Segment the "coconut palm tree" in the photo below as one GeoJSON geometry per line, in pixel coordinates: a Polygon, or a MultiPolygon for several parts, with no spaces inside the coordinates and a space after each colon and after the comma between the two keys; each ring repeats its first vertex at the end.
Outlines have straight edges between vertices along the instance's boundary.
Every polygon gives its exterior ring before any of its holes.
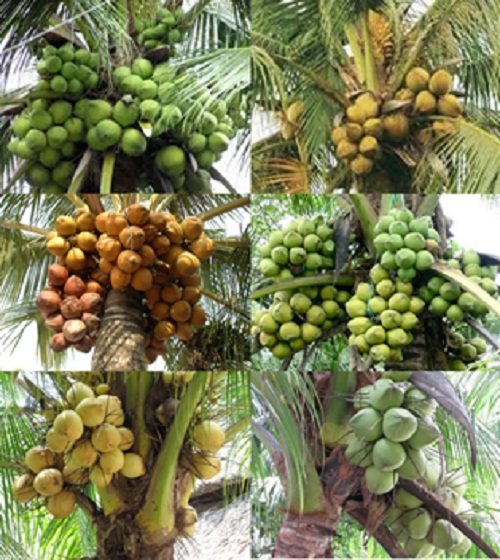
{"type": "MultiPolygon", "coordinates": [[[[487,509],[488,494],[497,484],[492,458],[498,453],[493,432],[488,429],[488,411],[494,409],[494,390],[480,390],[485,380],[498,383],[494,373],[498,347],[494,336],[476,322],[462,327],[465,334],[471,327],[487,338],[492,350],[484,359],[470,366],[463,374],[450,376],[453,387],[439,370],[451,369],[445,354],[450,351],[446,331],[450,326],[432,314],[422,314],[412,341],[403,351],[402,361],[395,363],[358,359],[353,338],[347,342],[349,318],[340,313],[316,341],[295,355],[277,353],[266,332],[256,337],[253,359],[253,381],[255,408],[254,432],[259,450],[255,455],[256,471],[264,478],[278,475],[282,483],[286,513],[277,532],[274,553],[275,557],[331,557],[350,546],[342,539],[339,527],[347,515],[367,529],[392,557],[414,556],[416,552],[400,547],[401,533],[391,534],[383,523],[386,509],[392,505],[396,494],[389,489],[379,492],[366,481],[365,468],[351,462],[350,447],[353,427],[349,420],[361,406],[352,403],[355,391],[370,386],[381,376],[391,375],[399,382],[412,372],[409,382],[435,398],[438,403],[437,423],[443,439],[438,448],[432,448],[431,455],[445,458],[448,473],[462,465],[468,472],[470,497],[481,496],[487,509]],[[470,453],[464,437],[464,430],[470,439],[470,453]],[[275,356],[262,348],[270,345],[275,356]],[[483,425],[476,418],[485,413],[483,425]],[[468,418],[474,418],[474,428],[468,418]],[[454,391],[463,399],[464,406],[454,391]]],[[[253,313],[259,313],[257,303],[285,307],[297,290],[334,285],[339,290],[358,293],[360,283],[366,282],[377,252],[373,243],[379,216],[385,216],[391,205],[402,204],[420,216],[429,215],[441,235],[442,252],[451,232],[436,195],[418,196],[283,196],[277,205],[272,196],[255,197],[254,240],[260,246],[269,240],[271,231],[286,227],[295,216],[302,220],[320,214],[322,218],[317,223],[335,224],[335,263],[329,265],[331,272],[309,273],[297,267],[295,275],[262,279],[256,274],[253,313]]],[[[443,506],[443,501],[426,488],[401,474],[396,490],[402,489],[414,495],[437,515],[451,519],[488,556],[496,554],[489,546],[497,540],[498,529],[492,526],[492,535],[481,533],[490,545],[484,542],[443,506]]],[[[461,272],[452,279],[448,266],[436,262],[430,270],[458,283],[463,290],[474,289],[461,272]]],[[[498,316],[498,301],[486,297],[490,311],[498,316]]],[[[262,271],[261,257],[255,255],[254,269],[262,271]]],[[[267,485],[263,479],[260,500],[265,500],[267,485]]],[[[257,513],[255,523],[260,524],[264,515],[257,513]]],[[[482,526],[476,519],[471,525],[477,529],[482,526]]],[[[282,340],[286,340],[286,332],[279,329],[282,340]]],[[[352,556],[359,556],[359,549],[351,550],[352,556]]],[[[477,556],[479,549],[472,549],[471,555],[477,556]]],[[[302,324],[305,318],[291,319],[302,324]]],[[[369,441],[365,441],[362,448],[369,448],[369,441]]],[[[372,556],[380,556],[378,547],[372,556]]]]}
{"type": "MultiPolygon", "coordinates": [[[[404,192],[496,193],[499,189],[500,147],[498,143],[498,122],[499,92],[497,75],[500,58],[496,26],[499,1],[478,2],[471,0],[438,0],[431,2],[357,1],[287,1],[269,2],[254,0],[252,7],[252,61],[257,112],[255,122],[258,140],[253,144],[253,183],[259,192],[404,192]],[[453,75],[452,93],[463,105],[463,117],[455,118],[443,111],[433,109],[436,98],[430,97],[431,106],[422,107],[429,91],[416,98],[408,84],[410,70],[417,67],[425,75],[441,69],[453,75]],[[351,145],[338,146],[347,124],[352,124],[356,111],[365,98],[376,102],[358,121],[362,129],[350,126],[347,138],[351,145]],[[361,145],[360,140],[374,134],[377,141],[367,140],[361,145]],[[366,115],[378,119],[365,125],[366,115]],[[353,160],[357,152],[363,158],[353,160]]],[[[462,112],[458,104],[455,117],[462,112]]]]}
{"type": "MultiPolygon", "coordinates": [[[[226,432],[227,456],[222,472],[223,478],[234,460],[240,461],[239,473],[243,481],[247,476],[249,409],[249,383],[247,374],[226,372],[212,374],[197,372],[188,384],[166,384],[159,373],[88,374],[26,373],[0,373],[0,405],[2,410],[0,476],[3,492],[3,518],[0,539],[3,554],[10,558],[36,557],[41,559],[65,556],[76,558],[142,558],[161,559],[174,558],[174,542],[193,534],[193,527],[184,515],[189,510],[187,497],[191,493],[189,469],[193,467],[194,440],[193,429],[196,424],[208,419],[219,422],[226,432]],[[61,519],[55,518],[47,511],[43,498],[38,497],[28,503],[15,503],[11,487],[16,476],[28,471],[23,460],[28,449],[44,443],[45,436],[57,413],[68,406],[65,395],[76,380],[96,388],[98,384],[107,383],[111,394],[120,398],[125,416],[125,426],[135,434],[135,444],[128,452],[140,455],[145,466],[144,474],[133,479],[116,474],[112,482],[104,487],[96,487],[94,483],[78,480],[64,489],[76,493],[76,507],[70,515],[61,519]],[[178,404],[173,414],[165,416],[154,411],[166,400],[178,404]]],[[[69,451],[59,457],[67,463],[73,454],[69,451]]]]}
{"type": "MultiPolygon", "coordinates": [[[[196,332],[189,342],[169,342],[168,369],[223,369],[231,364],[237,369],[248,356],[247,327],[249,319],[246,309],[249,286],[248,198],[231,195],[222,197],[209,195],[194,197],[122,195],[103,198],[87,195],[82,199],[75,195],[65,197],[9,194],[1,196],[2,276],[3,295],[1,307],[4,327],[2,335],[5,346],[15,348],[22,339],[23,332],[30,325],[36,325],[37,349],[41,362],[49,369],[64,364],[64,358],[49,349],[50,332],[45,326],[35,303],[38,293],[45,286],[48,266],[56,259],[46,251],[46,236],[54,226],[56,218],[61,215],[72,215],[78,207],[85,207],[97,214],[105,209],[119,211],[131,203],[141,201],[151,208],[159,211],[167,209],[182,216],[197,215],[203,218],[207,231],[216,241],[217,249],[213,257],[205,261],[201,270],[206,310],[209,317],[206,326],[196,332]]],[[[105,309],[92,363],[94,371],[128,371],[132,367],[139,372],[147,369],[141,299],[135,290],[110,290],[106,298],[105,309]]]]}
{"type": "Polygon", "coordinates": [[[234,192],[234,188],[215,163],[226,151],[226,159],[241,159],[248,150],[248,133],[245,91],[249,84],[248,45],[248,6],[244,0],[214,2],[203,0],[197,2],[153,1],[116,2],[109,5],[84,0],[75,2],[47,2],[42,6],[29,3],[4,2],[1,9],[0,37],[2,42],[0,95],[2,191],[59,193],[70,192],[177,192],[182,193],[211,192],[211,180],[216,180],[223,192],[234,192]],[[17,127],[21,122],[34,124],[32,112],[54,110],[53,100],[68,109],[68,114],[53,119],[52,128],[59,122],[59,128],[26,150],[27,129],[22,132],[17,127]],[[129,74],[135,59],[136,69],[151,90],[140,93],[129,91],[118,86],[120,70],[129,74]],[[102,120],[94,110],[100,105],[106,114],[115,106],[115,115],[107,114],[102,129],[104,136],[113,135],[114,141],[86,141],[93,115],[102,120]],[[154,158],[168,146],[180,167],[174,175],[159,170],[154,158]],[[204,133],[206,138],[196,137],[201,144],[197,149],[187,146],[192,133],[201,133],[201,120],[209,118],[212,124],[204,133]],[[151,113],[146,109],[134,119],[121,119],[116,111],[138,111],[140,100],[149,102],[151,113]],[[217,154],[209,152],[208,137],[215,132],[219,135],[209,145],[219,142],[217,154]],[[57,71],[61,63],[46,67],[46,60],[55,56],[69,67],[57,71]],[[148,79],[153,68],[157,69],[153,81],[148,79]],[[139,69],[141,62],[148,69],[145,74],[139,69]],[[53,79],[62,80],[61,90],[53,79]],[[83,105],[91,100],[88,111],[83,105]],[[228,151],[229,137],[234,138],[228,151]],[[197,155],[203,152],[204,163],[197,155]]]}

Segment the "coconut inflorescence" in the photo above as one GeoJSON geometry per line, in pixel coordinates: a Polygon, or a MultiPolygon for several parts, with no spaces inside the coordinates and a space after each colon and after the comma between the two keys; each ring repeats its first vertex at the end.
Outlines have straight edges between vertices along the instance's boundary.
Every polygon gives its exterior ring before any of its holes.
{"type": "Polygon", "coordinates": [[[175,336],[182,340],[189,340],[197,327],[203,327],[206,320],[205,312],[199,303],[201,296],[201,281],[200,270],[201,260],[211,257],[215,250],[215,243],[203,230],[203,221],[193,215],[180,220],[168,212],[154,212],[140,204],[133,204],[121,212],[104,212],[96,216],[84,209],[79,209],[74,216],[60,216],[47,242],[47,250],[57,258],[58,262],[49,266],[48,273],[49,284],[38,296],[37,305],[45,320],[46,327],[53,331],[51,346],[57,353],[71,346],[83,352],[89,352],[95,343],[101,320],[104,300],[110,288],[120,290],[129,287],[143,294],[143,312],[146,335],[146,352],[148,361],[152,362],[165,352],[165,340],[175,336]]]}
{"type": "Polygon", "coordinates": [[[134,433],[123,425],[125,418],[121,401],[117,396],[109,394],[109,386],[102,384],[93,387],[77,380],[66,392],[65,408],[53,417],[46,435],[45,444],[33,447],[25,455],[24,464],[28,472],[17,477],[12,488],[14,499],[21,503],[26,503],[35,498],[43,499],[48,510],[56,519],[61,519],[71,514],[75,507],[78,493],[89,481],[102,489],[110,484],[116,476],[122,475],[128,478],[138,478],[147,472],[140,456],[130,451],[134,443],[134,433]]]}

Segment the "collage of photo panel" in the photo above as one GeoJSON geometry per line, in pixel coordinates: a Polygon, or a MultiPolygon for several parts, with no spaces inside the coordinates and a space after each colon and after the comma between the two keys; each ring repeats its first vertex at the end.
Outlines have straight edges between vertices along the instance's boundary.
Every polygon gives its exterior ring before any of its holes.
{"type": "Polygon", "coordinates": [[[0,560],[216,560],[285,559],[500,558],[500,0],[0,0],[0,560]]]}

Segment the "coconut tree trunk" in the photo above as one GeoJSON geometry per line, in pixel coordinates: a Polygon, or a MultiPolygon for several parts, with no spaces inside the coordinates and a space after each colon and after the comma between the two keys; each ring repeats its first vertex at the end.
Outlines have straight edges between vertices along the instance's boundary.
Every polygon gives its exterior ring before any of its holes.
{"type": "Polygon", "coordinates": [[[174,560],[174,542],[171,535],[164,534],[160,537],[156,534],[153,540],[150,535],[131,521],[129,513],[116,518],[112,522],[106,519],[97,526],[97,536],[98,550],[96,560],[130,560],[134,559],[141,560],[174,560]]]}
{"type": "Polygon", "coordinates": [[[145,334],[142,319],[142,295],[129,288],[123,291],[111,290],[106,299],[104,313],[92,361],[92,369],[96,371],[143,371],[147,369],[144,340],[145,334]]]}

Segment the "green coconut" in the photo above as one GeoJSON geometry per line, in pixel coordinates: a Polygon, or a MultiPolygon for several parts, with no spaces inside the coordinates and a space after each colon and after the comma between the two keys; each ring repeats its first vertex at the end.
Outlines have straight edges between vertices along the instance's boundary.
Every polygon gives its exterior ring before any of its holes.
{"type": "Polygon", "coordinates": [[[397,483],[398,479],[397,473],[390,471],[382,471],[373,465],[367,468],[365,472],[365,477],[366,485],[369,491],[374,494],[384,494],[391,491],[397,483]]]}
{"type": "Polygon", "coordinates": [[[47,137],[45,133],[40,130],[33,129],[29,131],[24,140],[28,148],[34,152],[39,152],[44,149],[47,145],[47,137]]]}
{"type": "Polygon", "coordinates": [[[366,442],[377,441],[382,435],[382,416],[379,412],[372,408],[363,408],[350,419],[349,424],[358,438],[366,442]]]}
{"type": "Polygon", "coordinates": [[[444,519],[438,519],[434,524],[431,530],[429,537],[433,545],[442,550],[447,550],[459,544],[463,537],[462,533],[448,521],[444,519]]]}
{"type": "Polygon", "coordinates": [[[389,440],[395,442],[401,442],[406,441],[414,435],[418,428],[417,418],[409,411],[403,408],[396,407],[388,410],[384,413],[382,426],[385,437],[389,440]]]}
{"type": "Polygon", "coordinates": [[[412,296],[410,300],[410,306],[409,311],[413,313],[414,315],[418,315],[424,311],[425,307],[425,301],[416,296],[412,296]]]}
{"type": "Polygon", "coordinates": [[[436,411],[437,403],[428,394],[413,386],[407,387],[404,397],[404,407],[421,417],[430,416],[436,411]]]}
{"type": "Polygon", "coordinates": [[[405,450],[401,444],[391,441],[385,438],[380,438],[375,444],[373,450],[373,464],[382,471],[393,471],[399,468],[404,462],[406,458],[405,450]]]}
{"type": "Polygon", "coordinates": [[[325,322],[326,318],[326,314],[322,307],[317,305],[313,305],[306,311],[306,319],[308,323],[313,325],[320,326],[325,322]]]}
{"type": "Polygon", "coordinates": [[[337,302],[336,302],[332,300],[326,300],[322,302],[321,306],[326,315],[327,320],[328,319],[332,319],[337,317],[340,311],[340,307],[337,302]]]}
{"type": "Polygon", "coordinates": [[[85,137],[85,126],[83,120],[76,117],[72,117],[65,121],[64,126],[68,134],[68,140],[71,142],[80,142],[84,141],[85,137]]]}
{"type": "Polygon", "coordinates": [[[293,320],[294,314],[293,310],[290,305],[286,302],[279,302],[274,304],[273,304],[270,310],[272,315],[274,319],[280,323],[284,323],[289,322],[293,320]]]}
{"type": "Polygon", "coordinates": [[[404,549],[409,558],[420,558],[429,557],[435,555],[435,548],[433,544],[429,542],[426,538],[420,539],[408,538],[405,543],[404,549]]]}
{"type": "Polygon", "coordinates": [[[369,355],[375,363],[383,362],[387,362],[391,360],[392,351],[390,347],[386,344],[379,344],[370,347],[369,355]]]}
{"type": "Polygon", "coordinates": [[[73,108],[71,103],[67,101],[61,100],[57,100],[50,105],[48,110],[52,117],[54,124],[62,124],[71,116],[73,108]]]}
{"type": "Polygon", "coordinates": [[[419,498],[411,494],[402,488],[398,488],[396,491],[394,499],[395,499],[395,504],[398,508],[406,510],[407,508],[412,510],[424,504],[419,498]]]}
{"type": "Polygon", "coordinates": [[[430,418],[418,418],[417,428],[413,435],[408,440],[408,444],[414,449],[422,449],[431,445],[437,441],[440,433],[436,424],[430,418]]]}
{"type": "Polygon", "coordinates": [[[416,263],[415,264],[415,268],[419,271],[427,270],[434,264],[435,260],[433,254],[426,250],[422,250],[417,253],[416,263]]]}
{"type": "Polygon", "coordinates": [[[147,140],[140,130],[133,128],[127,128],[123,130],[123,132],[120,141],[120,147],[125,154],[132,157],[137,157],[145,153],[147,148],[147,140]]]}
{"type": "Polygon", "coordinates": [[[390,379],[396,382],[408,381],[407,380],[411,378],[412,372],[408,371],[383,371],[385,372],[381,372],[382,376],[382,378],[386,379],[390,379]]]}
{"type": "Polygon", "coordinates": [[[366,317],[359,317],[349,321],[347,325],[350,331],[355,335],[361,335],[366,333],[369,328],[373,325],[372,321],[366,317]]]}
{"type": "Polygon", "coordinates": [[[159,151],[155,159],[155,164],[159,170],[168,176],[178,176],[184,172],[186,165],[186,154],[179,146],[171,145],[159,151]]]}
{"type": "Polygon", "coordinates": [[[380,261],[381,266],[386,270],[391,271],[391,270],[395,270],[399,267],[398,266],[396,262],[396,255],[390,251],[385,251],[382,255],[380,261]]]}
{"type": "Polygon", "coordinates": [[[414,539],[423,539],[427,537],[432,524],[432,517],[428,510],[424,508],[417,508],[403,513],[401,517],[401,522],[409,536],[414,539]]]}
{"type": "Polygon", "coordinates": [[[76,167],[75,163],[68,161],[62,161],[52,170],[52,179],[58,184],[64,187],[68,187],[71,183],[76,167]]]}
{"type": "Polygon", "coordinates": [[[369,406],[369,400],[370,396],[374,389],[373,385],[368,385],[362,387],[355,392],[353,399],[353,405],[356,410],[360,410],[369,406]]]}
{"type": "Polygon", "coordinates": [[[388,306],[390,310],[394,310],[400,313],[408,312],[410,305],[410,300],[409,296],[403,293],[398,292],[391,296],[388,302],[388,306]]]}
{"type": "Polygon", "coordinates": [[[362,440],[353,437],[350,440],[345,452],[346,459],[353,464],[365,468],[371,466],[373,463],[372,455],[373,445],[369,444],[362,440]]]}
{"type": "Polygon", "coordinates": [[[290,356],[293,352],[290,345],[284,342],[279,342],[277,345],[272,348],[272,352],[275,357],[282,360],[285,359],[290,356]]]}
{"type": "Polygon", "coordinates": [[[112,117],[113,109],[112,105],[107,101],[99,99],[94,100],[89,100],[86,105],[85,110],[85,120],[88,126],[97,125],[99,122],[112,117]]]}
{"type": "Polygon", "coordinates": [[[395,283],[391,280],[387,278],[382,280],[376,284],[376,290],[377,294],[387,300],[395,293],[396,288],[395,283]]]}
{"type": "Polygon", "coordinates": [[[422,451],[408,448],[406,450],[407,457],[403,464],[398,468],[398,472],[401,477],[413,480],[424,478],[426,471],[426,461],[425,456],[422,451]]]}
{"type": "Polygon", "coordinates": [[[400,387],[390,380],[386,379],[381,379],[376,382],[374,386],[374,390],[370,397],[370,405],[377,410],[382,412],[394,407],[399,407],[403,402],[405,394],[400,387]]]}
{"type": "Polygon", "coordinates": [[[376,315],[380,315],[384,311],[387,309],[387,301],[383,298],[379,296],[376,296],[369,299],[367,309],[376,315]]]}
{"type": "Polygon", "coordinates": [[[46,136],[48,145],[53,148],[59,149],[67,142],[68,138],[68,133],[66,129],[62,126],[54,126],[46,131],[46,136]]]}

